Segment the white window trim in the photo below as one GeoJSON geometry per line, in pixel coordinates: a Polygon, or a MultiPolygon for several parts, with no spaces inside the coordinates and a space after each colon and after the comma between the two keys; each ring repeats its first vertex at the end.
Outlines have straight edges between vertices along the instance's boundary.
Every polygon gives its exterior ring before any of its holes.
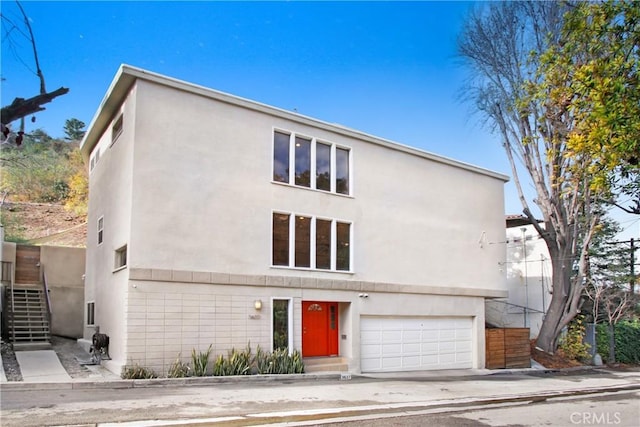
{"type": "Polygon", "coordinates": [[[272,210],[271,217],[275,214],[289,215],[289,265],[273,265],[273,219],[271,223],[270,255],[271,253],[270,267],[273,268],[334,273],[355,274],[354,263],[354,247],[353,243],[354,229],[354,222],[352,221],[313,215],[310,214],[289,212],[284,210],[272,210]],[[305,217],[311,219],[310,248],[310,267],[297,267],[295,264],[295,221],[296,217],[305,217]],[[330,266],[329,269],[316,268],[316,221],[319,219],[331,222],[330,266]],[[337,270],[337,223],[342,223],[349,224],[349,270],[337,270]]]}
{"type": "Polygon", "coordinates": [[[114,266],[113,273],[126,269],[128,265],[128,246],[129,245],[125,244],[114,250],[114,266]],[[123,264],[118,266],[116,263],[119,259],[123,250],[125,251],[125,257],[124,262],[123,264]]]}
{"type": "Polygon", "coordinates": [[[271,314],[270,325],[271,347],[271,351],[274,351],[273,339],[274,327],[273,319],[274,301],[277,300],[284,300],[288,301],[288,349],[290,356],[293,351],[293,298],[289,297],[271,297],[271,314]]]}
{"type": "Polygon", "coordinates": [[[275,184],[290,186],[300,189],[310,190],[328,194],[352,198],[354,193],[353,180],[353,151],[352,147],[340,144],[334,143],[322,138],[316,138],[302,133],[298,133],[273,126],[271,134],[271,143],[272,147],[271,152],[273,154],[275,147],[275,140],[274,135],[276,132],[289,135],[289,182],[283,182],[273,180],[275,163],[272,156],[271,182],[275,184]],[[295,185],[295,138],[297,137],[311,141],[310,156],[310,187],[295,185]],[[330,162],[331,174],[329,191],[316,188],[317,154],[316,145],[320,143],[331,147],[330,162]],[[336,150],[338,148],[349,151],[349,194],[337,193],[336,184],[337,180],[336,175],[337,171],[336,150]]]}
{"type": "Polygon", "coordinates": [[[85,326],[95,326],[96,322],[95,321],[95,301],[93,300],[89,300],[91,301],[87,301],[86,305],[85,322],[85,326]],[[89,315],[89,305],[93,303],[93,323],[89,323],[88,321],[89,315]]]}
{"type": "Polygon", "coordinates": [[[111,123],[111,142],[109,146],[110,147],[114,145],[122,134],[124,129],[124,115],[123,111],[119,111],[115,116],[115,117],[111,123]],[[114,134],[114,129],[115,125],[120,119],[121,123],[120,129],[118,129],[114,134]]]}
{"type": "Polygon", "coordinates": [[[97,237],[96,235],[97,246],[103,245],[104,241],[104,216],[99,216],[97,222],[97,237]]]}

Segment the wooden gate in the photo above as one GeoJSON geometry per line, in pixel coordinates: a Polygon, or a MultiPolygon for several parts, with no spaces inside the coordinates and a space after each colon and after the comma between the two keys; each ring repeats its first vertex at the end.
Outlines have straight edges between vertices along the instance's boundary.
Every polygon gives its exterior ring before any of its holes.
{"type": "Polygon", "coordinates": [[[40,246],[16,245],[16,252],[15,277],[15,284],[40,284],[40,246]]]}
{"type": "Polygon", "coordinates": [[[529,337],[529,328],[519,328],[489,329],[485,329],[486,361],[486,369],[516,368],[529,368],[531,365],[531,355],[529,337]]]}

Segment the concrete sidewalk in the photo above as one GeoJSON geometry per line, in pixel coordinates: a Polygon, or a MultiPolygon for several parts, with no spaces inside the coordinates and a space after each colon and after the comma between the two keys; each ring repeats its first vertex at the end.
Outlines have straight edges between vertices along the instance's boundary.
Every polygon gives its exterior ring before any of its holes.
{"type": "Polygon", "coordinates": [[[58,382],[64,382],[71,381],[71,378],[62,365],[56,353],[52,350],[33,350],[31,351],[16,351],[15,355],[21,370],[23,381],[29,383],[58,382]]]}
{"type": "MultiPolygon", "coordinates": [[[[353,375],[352,380],[340,380],[340,375],[333,374],[319,375],[312,374],[268,376],[210,377],[178,379],[126,380],[86,383],[82,382],[29,384],[23,383],[3,384],[2,423],[8,427],[40,426],[55,418],[57,425],[104,422],[101,426],[163,426],[224,424],[228,422],[234,425],[260,425],[280,422],[284,425],[296,425],[311,420],[315,423],[345,417],[376,417],[382,414],[400,415],[425,411],[461,411],[504,403],[525,404],[548,399],[633,391],[637,396],[640,389],[640,369],[615,370],[598,368],[587,370],[506,372],[467,370],[468,377],[456,371],[406,372],[380,377],[371,375],[353,375]],[[29,397],[38,403],[36,412],[29,397]],[[65,392],[57,391],[64,386],[65,392]]],[[[618,425],[636,426],[637,416],[618,425]]]]}
{"type": "MultiPolygon", "coordinates": [[[[121,378],[101,366],[91,365],[85,366],[89,373],[80,378],[72,378],[70,374],[64,368],[56,351],[52,350],[21,350],[13,352],[17,361],[22,375],[22,381],[8,381],[0,355],[0,379],[3,389],[7,389],[13,387],[21,387],[31,389],[37,388],[40,384],[49,389],[57,385],[64,388],[64,384],[70,384],[74,382],[93,382],[100,383],[106,381],[117,381],[121,378]]],[[[82,354],[75,353],[76,359],[85,360],[90,360],[89,354],[82,354]]],[[[74,353],[69,353],[66,357],[72,357],[74,353]]]]}

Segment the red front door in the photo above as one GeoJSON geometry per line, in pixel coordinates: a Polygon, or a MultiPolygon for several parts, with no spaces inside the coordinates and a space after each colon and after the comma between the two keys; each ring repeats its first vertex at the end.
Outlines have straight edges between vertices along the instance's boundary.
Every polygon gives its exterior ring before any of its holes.
{"type": "Polygon", "coordinates": [[[303,301],[302,310],[303,310],[302,317],[303,332],[302,341],[302,353],[304,357],[321,356],[338,356],[338,303],[330,302],[303,301]]]}

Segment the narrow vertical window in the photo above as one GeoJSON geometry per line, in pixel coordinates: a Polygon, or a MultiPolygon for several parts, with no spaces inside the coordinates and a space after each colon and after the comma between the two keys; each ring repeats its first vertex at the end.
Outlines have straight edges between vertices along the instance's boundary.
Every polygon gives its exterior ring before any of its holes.
{"type": "Polygon", "coordinates": [[[341,148],[336,148],[336,192],[343,194],[350,194],[349,183],[349,150],[341,148]]]}
{"type": "Polygon", "coordinates": [[[284,349],[289,347],[289,300],[273,300],[273,340],[272,344],[274,350],[284,349]]]}
{"type": "Polygon", "coordinates": [[[320,190],[331,191],[331,147],[332,146],[320,143],[316,143],[316,188],[320,190]]]}
{"type": "MultiPolygon", "coordinates": [[[[115,143],[115,142],[122,132],[123,130],[123,114],[120,114],[114,122],[113,126],[112,127],[112,144],[115,143]]],[[[97,163],[97,158],[96,161],[97,163]]]]}
{"type": "Polygon", "coordinates": [[[290,156],[289,152],[290,142],[290,135],[279,132],[274,132],[274,147],[273,170],[273,180],[278,182],[289,183],[289,170],[290,156]]]}
{"type": "Polygon", "coordinates": [[[296,216],[295,225],[295,267],[310,267],[310,252],[311,230],[311,218],[300,216],[296,216]]]}
{"type": "Polygon", "coordinates": [[[289,266],[289,229],[290,215],[286,214],[274,213],[273,216],[272,253],[272,261],[273,265],[289,266]]]}
{"type": "Polygon", "coordinates": [[[295,137],[295,185],[310,187],[311,175],[311,141],[300,137],[295,137]]]}
{"type": "Polygon", "coordinates": [[[98,220],[97,225],[97,241],[98,245],[102,243],[103,241],[104,217],[100,217],[98,220]]]}
{"type": "Polygon", "coordinates": [[[87,317],[86,322],[87,326],[93,326],[95,323],[95,304],[94,302],[90,302],[88,303],[87,304],[87,317]]]}
{"type": "Polygon", "coordinates": [[[350,224],[346,223],[336,222],[336,270],[350,271],[350,224]]]}
{"type": "Polygon", "coordinates": [[[321,269],[331,269],[331,220],[316,219],[316,268],[321,269]]]}

